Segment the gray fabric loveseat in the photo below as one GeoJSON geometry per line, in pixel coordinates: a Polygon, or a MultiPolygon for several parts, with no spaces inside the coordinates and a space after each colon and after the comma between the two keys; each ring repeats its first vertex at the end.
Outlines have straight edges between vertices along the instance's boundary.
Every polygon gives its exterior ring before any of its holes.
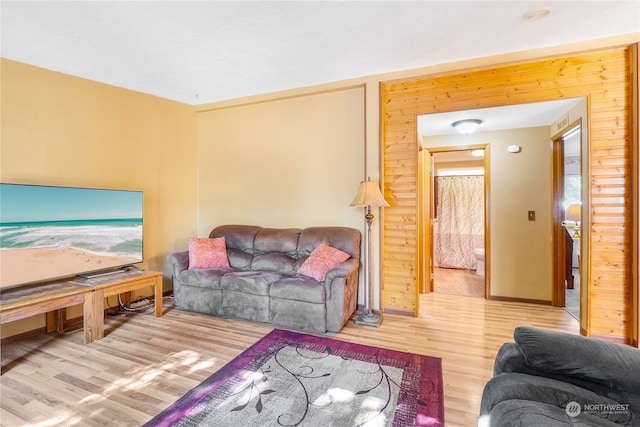
{"type": "Polygon", "coordinates": [[[527,327],[517,327],[514,333],[515,343],[505,343],[498,352],[494,366],[494,376],[486,385],[482,396],[479,426],[531,427],[578,426],[640,426],[640,349],[597,339],[527,327]]]}
{"type": "Polygon", "coordinates": [[[208,239],[190,239],[190,251],[169,254],[168,260],[173,270],[173,292],[176,307],[202,313],[271,323],[279,327],[319,333],[338,332],[356,310],[357,300],[361,234],[358,230],[344,227],[321,227],[277,229],[246,225],[223,225],[212,230],[208,238],[223,245],[222,265],[228,260],[228,266],[204,267],[195,264],[192,240],[201,240],[208,244],[208,239]],[[328,268],[337,262],[329,263],[320,255],[321,249],[337,252],[347,259],[329,270],[322,276],[323,271],[308,273],[308,267],[315,261],[313,265],[328,268]]]}

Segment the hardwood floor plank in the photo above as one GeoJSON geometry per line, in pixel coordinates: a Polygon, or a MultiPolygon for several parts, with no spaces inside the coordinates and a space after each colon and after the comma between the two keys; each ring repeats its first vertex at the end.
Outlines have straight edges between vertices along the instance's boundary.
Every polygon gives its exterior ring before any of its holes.
{"type": "Polygon", "coordinates": [[[22,426],[27,425],[27,420],[17,415],[25,411],[24,406],[16,404],[13,402],[9,402],[5,405],[3,404],[2,418],[1,416],[0,421],[2,425],[11,426],[22,426]]]}
{"type": "MultiPolygon", "coordinates": [[[[15,427],[62,425],[103,426],[139,426],[172,403],[273,329],[271,325],[209,316],[178,310],[167,304],[164,316],[159,318],[141,313],[133,316],[105,318],[105,339],[84,345],[82,334],[39,336],[2,346],[2,375],[0,379],[0,426],[15,427]]],[[[514,326],[528,325],[578,334],[579,323],[563,309],[539,305],[484,300],[479,298],[440,294],[421,295],[420,317],[415,318],[385,313],[381,328],[349,324],[339,333],[326,335],[331,338],[442,358],[443,366],[445,417],[447,426],[471,426],[476,424],[483,387],[492,375],[495,353],[504,342],[513,340],[514,326]]]]}

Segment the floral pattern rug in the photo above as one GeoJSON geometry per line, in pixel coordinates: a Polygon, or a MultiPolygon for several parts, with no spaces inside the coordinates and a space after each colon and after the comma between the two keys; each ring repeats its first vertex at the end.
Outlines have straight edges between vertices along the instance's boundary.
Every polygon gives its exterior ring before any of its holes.
{"type": "Polygon", "coordinates": [[[144,425],[148,427],[173,426],[341,426],[444,426],[441,359],[340,341],[334,339],[275,329],[154,418],[144,425]]]}

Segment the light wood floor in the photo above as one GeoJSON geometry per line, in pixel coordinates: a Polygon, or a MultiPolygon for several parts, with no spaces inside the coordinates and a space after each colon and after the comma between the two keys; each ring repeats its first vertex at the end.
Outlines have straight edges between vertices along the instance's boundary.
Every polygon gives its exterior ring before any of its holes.
{"type": "MultiPolygon", "coordinates": [[[[0,425],[10,427],[33,426],[139,426],[180,397],[273,328],[269,325],[219,318],[186,312],[167,307],[162,318],[141,314],[125,317],[106,317],[106,338],[84,346],[82,333],[59,336],[40,336],[5,345],[1,348],[2,372],[0,379],[0,425]]],[[[333,338],[443,358],[445,413],[447,426],[476,426],[483,385],[491,377],[494,357],[502,342],[512,341],[513,328],[518,325],[529,325],[578,334],[578,322],[563,309],[529,304],[501,302],[442,294],[430,294],[421,296],[420,318],[386,314],[381,328],[349,324],[338,334],[331,334],[333,338]]]]}
{"type": "Polygon", "coordinates": [[[436,267],[434,270],[434,292],[455,295],[484,298],[485,290],[485,277],[477,275],[475,270],[456,269],[448,268],[440,268],[436,267]]]}

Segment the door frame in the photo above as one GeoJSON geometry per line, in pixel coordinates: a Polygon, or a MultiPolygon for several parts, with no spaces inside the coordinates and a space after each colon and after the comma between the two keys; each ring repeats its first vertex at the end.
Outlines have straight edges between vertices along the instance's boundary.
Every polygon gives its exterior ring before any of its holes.
{"type": "Polygon", "coordinates": [[[490,143],[481,143],[462,146],[434,147],[419,147],[419,157],[418,210],[418,231],[419,277],[420,283],[418,287],[419,293],[429,293],[434,291],[434,237],[433,224],[435,207],[434,189],[435,177],[433,173],[433,154],[457,151],[470,151],[480,149],[484,150],[483,166],[484,170],[484,234],[485,256],[484,296],[487,300],[490,295],[490,267],[491,263],[490,248],[490,143]]]}
{"type": "Polygon", "coordinates": [[[553,166],[552,191],[553,205],[552,209],[553,215],[553,282],[552,305],[558,307],[565,307],[566,252],[564,223],[565,217],[565,213],[562,205],[564,198],[564,140],[561,135],[552,138],[553,166]]]}
{"type": "MultiPolygon", "coordinates": [[[[583,149],[582,144],[584,128],[582,118],[579,118],[564,128],[552,137],[553,161],[553,216],[554,256],[553,275],[554,279],[552,297],[552,306],[565,307],[566,303],[565,292],[566,263],[565,232],[564,224],[565,214],[563,207],[565,174],[564,165],[564,135],[576,127],[580,127],[580,177],[584,178],[583,163],[583,149]]],[[[586,282],[586,274],[583,268],[583,262],[580,262],[578,270],[580,277],[580,311],[579,320],[581,325],[586,309],[582,295],[585,291],[586,282]]],[[[580,230],[581,234],[580,247],[581,257],[584,261],[584,247],[582,243],[586,234],[583,225],[584,212],[582,212],[581,225],[580,230]]],[[[584,180],[582,180],[581,200],[584,207],[585,188],[584,180]]]]}

